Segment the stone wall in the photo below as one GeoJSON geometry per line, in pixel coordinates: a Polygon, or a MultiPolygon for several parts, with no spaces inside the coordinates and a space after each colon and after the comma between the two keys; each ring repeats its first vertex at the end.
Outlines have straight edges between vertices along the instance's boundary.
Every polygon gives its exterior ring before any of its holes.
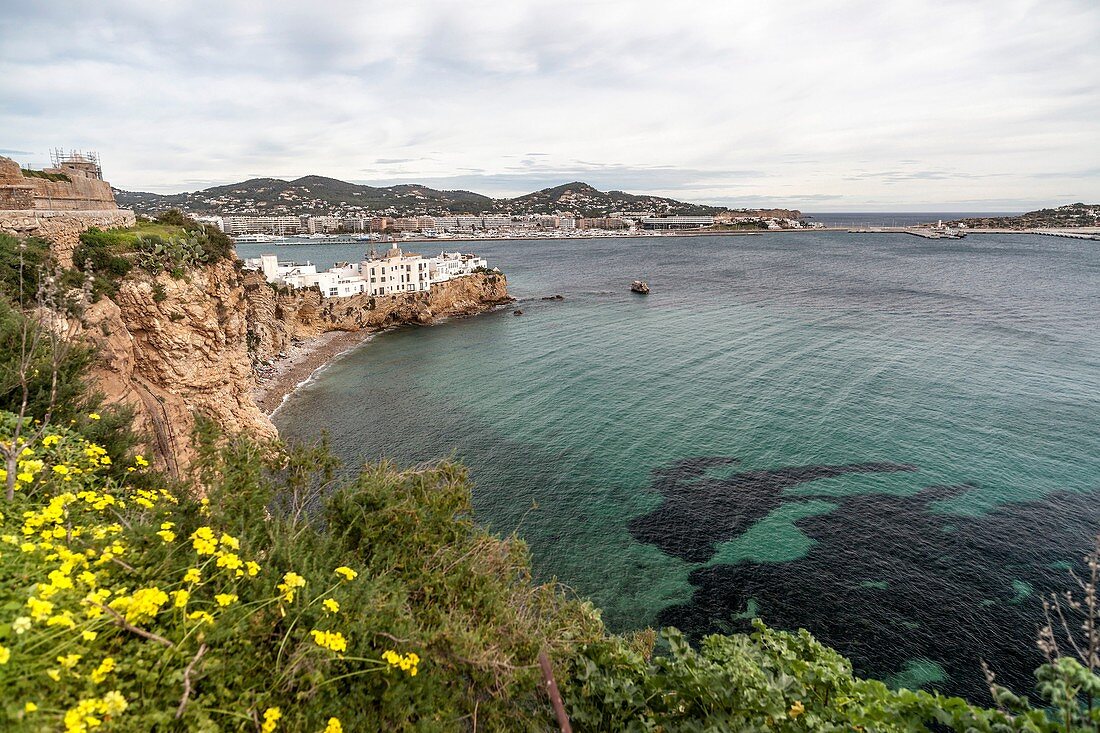
{"type": "Polygon", "coordinates": [[[59,211],[115,210],[117,206],[110,184],[77,163],[65,164],[60,169],[50,169],[45,172],[65,175],[67,180],[52,180],[36,177],[25,177],[17,162],[0,155],[0,210],[18,210],[35,209],[59,211]]]}
{"type": "Polygon", "coordinates": [[[133,226],[136,220],[133,211],[120,209],[87,211],[52,211],[32,209],[28,210],[0,210],[0,232],[21,236],[36,236],[53,242],[55,255],[62,267],[72,267],[72,252],[78,243],[80,234],[93,226],[104,229],[133,226]]]}
{"type": "Polygon", "coordinates": [[[102,180],[72,175],[70,181],[52,181],[33,177],[23,179],[34,186],[34,208],[48,210],[103,210],[118,209],[110,184],[102,180]]]}

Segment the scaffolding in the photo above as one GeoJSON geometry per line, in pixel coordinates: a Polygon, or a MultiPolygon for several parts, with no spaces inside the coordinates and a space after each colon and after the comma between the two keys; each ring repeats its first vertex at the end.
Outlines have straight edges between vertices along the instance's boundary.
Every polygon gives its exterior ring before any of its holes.
{"type": "Polygon", "coordinates": [[[83,151],[71,149],[67,152],[62,148],[55,148],[50,151],[50,159],[53,169],[62,169],[66,166],[82,170],[103,181],[103,176],[98,151],[83,151]]]}

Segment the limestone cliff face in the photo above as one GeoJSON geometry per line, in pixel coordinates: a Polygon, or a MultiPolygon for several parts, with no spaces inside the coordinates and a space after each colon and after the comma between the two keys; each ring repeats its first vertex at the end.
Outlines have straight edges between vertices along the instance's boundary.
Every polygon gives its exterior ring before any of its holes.
{"type": "Polygon", "coordinates": [[[97,345],[100,358],[93,377],[109,401],[129,405],[135,410],[135,425],[154,439],[152,447],[161,464],[173,472],[183,471],[195,457],[191,436],[196,414],[206,415],[229,433],[245,432],[256,438],[277,437],[273,423],[258,410],[251,393],[254,382],[248,350],[245,294],[240,274],[233,263],[226,261],[189,272],[186,278],[177,280],[168,275],[127,277],[114,300],[101,299],[84,313],[84,334],[97,345]]]}
{"type": "Polygon", "coordinates": [[[430,292],[378,297],[363,295],[344,298],[323,299],[317,290],[277,291],[268,285],[260,273],[249,272],[244,274],[244,285],[248,300],[249,344],[254,362],[266,361],[288,348],[293,340],[308,340],[328,331],[350,331],[377,330],[400,324],[429,324],[440,318],[474,314],[496,305],[510,302],[506,278],[501,274],[479,273],[433,285],[430,292]]]}
{"type": "Polygon", "coordinates": [[[432,292],[375,298],[364,296],[323,300],[317,291],[275,291],[259,274],[240,270],[234,263],[227,261],[189,271],[185,278],[176,280],[166,273],[154,276],[133,273],[124,280],[116,296],[90,305],[73,329],[96,345],[99,358],[92,377],[109,402],[133,407],[136,428],[151,437],[150,451],[161,466],[176,474],[184,472],[196,457],[192,436],[196,414],[211,418],[229,434],[243,432],[258,439],[278,437],[275,427],[256,404],[254,366],[287,349],[292,340],[306,341],[328,331],[375,330],[402,323],[430,324],[437,318],[477,313],[510,300],[503,274],[477,274],[434,286],[432,292]]]}

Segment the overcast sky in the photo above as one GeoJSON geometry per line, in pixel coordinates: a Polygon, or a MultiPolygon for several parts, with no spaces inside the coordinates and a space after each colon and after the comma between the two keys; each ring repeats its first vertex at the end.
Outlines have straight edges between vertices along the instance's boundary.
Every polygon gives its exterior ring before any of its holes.
{"type": "Polygon", "coordinates": [[[289,178],[314,173],[373,185],[407,181],[509,196],[578,179],[594,185],[730,206],[787,205],[810,211],[881,210],[1011,211],[1083,200],[1100,202],[1100,0],[978,0],[955,2],[907,2],[903,0],[661,1],[331,2],[154,1],[0,2],[0,154],[41,167],[53,146],[99,150],[108,179],[119,188],[174,193],[261,176],[289,178]]]}

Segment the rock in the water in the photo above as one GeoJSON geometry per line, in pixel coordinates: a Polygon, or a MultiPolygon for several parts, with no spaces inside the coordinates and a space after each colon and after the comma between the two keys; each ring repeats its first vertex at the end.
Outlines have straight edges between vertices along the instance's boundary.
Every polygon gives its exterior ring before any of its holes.
{"type": "Polygon", "coordinates": [[[513,315],[516,316],[520,316],[524,314],[524,312],[522,309],[518,309],[514,311],[513,310],[513,315]]]}
{"type": "Polygon", "coordinates": [[[564,300],[564,295],[556,294],[552,296],[542,297],[541,300],[546,301],[560,301],[564,300]]]}

